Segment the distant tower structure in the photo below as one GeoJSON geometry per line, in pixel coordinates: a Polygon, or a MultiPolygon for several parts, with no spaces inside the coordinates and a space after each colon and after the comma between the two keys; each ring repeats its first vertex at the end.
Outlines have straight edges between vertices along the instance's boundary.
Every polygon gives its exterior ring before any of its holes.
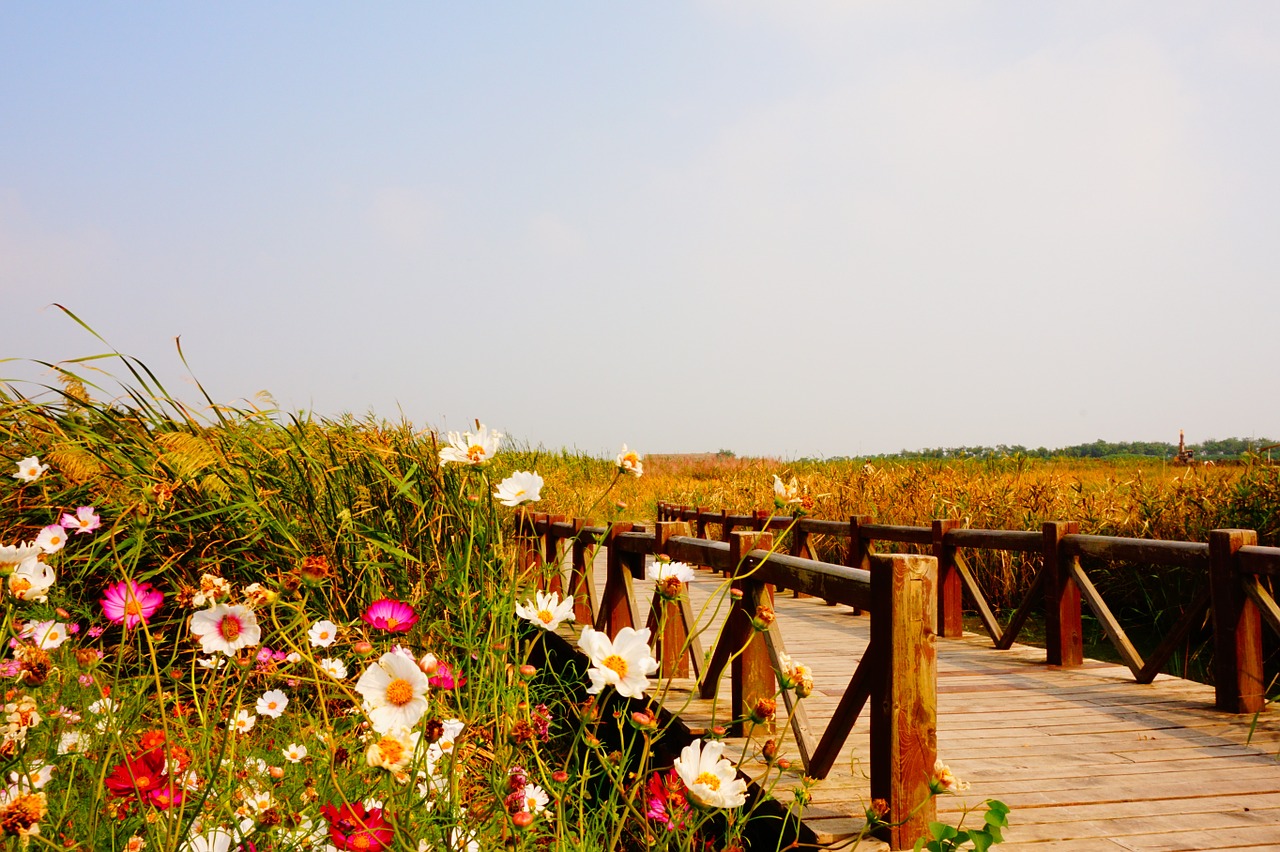
{"type": "Polygon", "coordinates": [[[1179,434],[1178,452],[1174,459],[1174,464],[1188,465],[1192,463],[1195,452],[1187,448],[1185,444],[1184,431],[1180,429],[1179,434]]]}

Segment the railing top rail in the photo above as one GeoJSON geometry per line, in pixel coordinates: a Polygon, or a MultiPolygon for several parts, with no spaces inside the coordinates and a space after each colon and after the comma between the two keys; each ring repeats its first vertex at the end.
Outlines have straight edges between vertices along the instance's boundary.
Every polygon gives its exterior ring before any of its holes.
{"type": "Polygon", "coordinates": [[[925,545],[930,545],[934,541],[931,527],[921,527],[879,524],[859,524],[859,532],[866,539],[925,545]]]}
{"type": "Polygon", "coordinates": [[[972,548],[1024,552],[1041,552],[1044,547],[1044,537],[1041,532],[958,528],[947,531],[942,538],[945,545],[972,548]]]}
{"type": "Polygon", "coordinates": [[[792,590],[822,598],[830,602],[871,610],[871,573],[866,570],[762,550],[753,550],[744,557],[743,571],[753,571],[761,581],[778,585],[792,590]]]}
{"type": "Polygon", "coordinates": [[[1209,544],[1201,543],[1076,534],[1068,534],[1062,540],[1064,551],[1071,556],[1087,556],[1108,559],[1156,564],[1195,567],[1209,565],[1209,544]]]}
{"type": "Polygon", "coordinates": [[[1240,570],[1245,573],[1255,574],[1280,575],[1280,547],[1273,547],[1249,545],[1240,548],[1237,552],[1240,570]]]}

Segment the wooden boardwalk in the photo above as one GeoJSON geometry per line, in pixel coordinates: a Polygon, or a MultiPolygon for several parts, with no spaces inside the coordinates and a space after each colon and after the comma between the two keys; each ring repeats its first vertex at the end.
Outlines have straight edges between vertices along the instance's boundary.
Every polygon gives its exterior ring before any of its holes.
{"type": "MultiPolygon", "coordinates": [[[[962,639],[938,639],[938,754],[970,788],[960,795],[939,797],[939,819],[955,824],[965,807],[980,807],[968,820],[981,825],[981,802],[999,798],[1013,809],[1002,850],[1044,852],[1064,850],[1280,850],[1280,714],[1270,710],[1255,719],[1215,711],[1212,687],[1162,675],[1149,685],[1138,685],[1126,667],[1093,661],[1068,669],[1045,666],[1043,650],[1020,645],[998,652],[986,637],[967,634],[962,639]]],[[[788,653],[814,670],[816,692],[804,702],[813,729],[820,734],[845,689],[868,640],[869,618],[815,599],[779,594],[775,603],[788,653]]],[[[860,719],[830,776],[815,786],[803,820],[822,843],[837,844],[857,830],[868,801],[869,746],[865,719],[860,719]]],[[[690,700],[690,682],[676,681],[664,700],[695,731],[728,718],[727,703],[690,700]]],[[[712,613],[728,586],[721,576],[701,569],[689,589],[694,611],[712,613]]],[[[773,792],[785,804],[802,777],[780,702],[777,735],[793,765],[773,792]]],[[[765,772],[757,741],[729,741],[738,754],[748,749],[744,767],[753,776],[765,772]]],[[[641,624],[647,616],[652,583],[635,581],[641,624]]],[[[727,607],[722,604],[703,635],[703,647],[710,647],[727,607]]],[[[594,580],[602,588],[606,571],[598,554],[594,580]]],[[[868,840],[859,849],[885,848],[868,840]]]]}

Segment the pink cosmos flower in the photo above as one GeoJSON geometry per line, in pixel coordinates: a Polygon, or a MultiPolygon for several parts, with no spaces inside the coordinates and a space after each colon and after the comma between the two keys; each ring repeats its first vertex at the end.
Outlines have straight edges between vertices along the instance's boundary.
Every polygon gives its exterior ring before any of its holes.
{"type": "Polygon", "coordinates": [[[418,618],[409,604],[386,598],[373,602],[362,617],[365,622],[376,628],[393,632],[407,632],[417,622],[418,618]]]}
{"type": "Polygon", "coordinates": [[[68,513],[61,516],[60,525],[68,531],[74,531],[78,534],[90,533],[101,527],[101,519],[92,506],[80,506],[74,515],[68,513]]]}
{"type": "Polygon", "coordinates": [[[100,602],[105,616],[112,623],[124,623],[126,630],[134,628],[139,624],[148,622],[149,618],[160,608],[164,595],[145,582],[135,583],[130,579],[108,586],[100,602]]]}
{"type": "Polygon", "coordinates": [[[450,666],[446,663],[442,662],[437,662],[435,674],[428,679],[428,684],[433,687],[446,690],[452,690],[466,683],[466,677],[456,677],[450,666]]]}

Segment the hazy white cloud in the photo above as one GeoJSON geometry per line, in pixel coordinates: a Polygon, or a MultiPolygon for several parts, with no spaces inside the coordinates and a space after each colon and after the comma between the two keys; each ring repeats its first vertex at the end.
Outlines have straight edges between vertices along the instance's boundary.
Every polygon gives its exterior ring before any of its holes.
{"type": "Polygon", "coordinates": [[[438,235],[443,218],[443,212],[420,191],[404,187],[389,186],[380,188],[373,193],[365,213],[365,222],[379,241],[389,248],[408,253],[417,253],[430,247],[438,235]]]}

